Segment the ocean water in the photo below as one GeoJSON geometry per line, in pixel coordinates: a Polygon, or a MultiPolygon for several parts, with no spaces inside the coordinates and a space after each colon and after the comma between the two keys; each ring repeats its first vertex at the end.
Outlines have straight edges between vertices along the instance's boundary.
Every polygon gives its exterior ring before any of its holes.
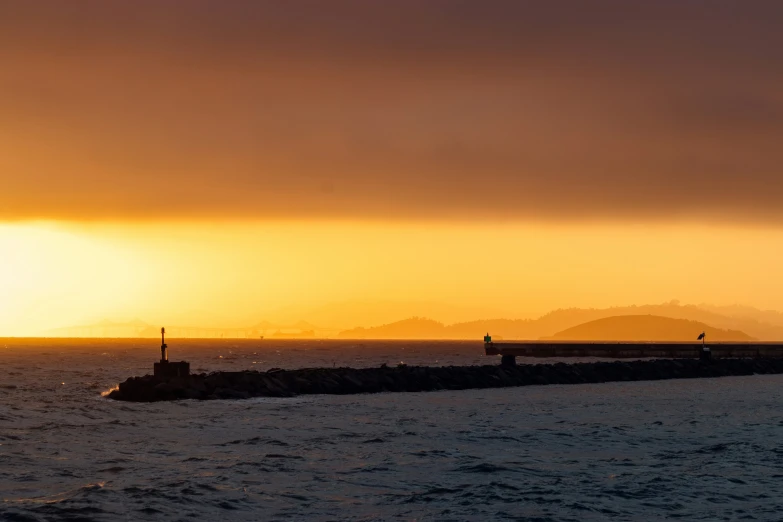
{"type": "MultiPolygon", "coordinates": [[[[114,402],[101,395],[128,376],[148,373],[160,350],[154,340],[36,340],[0,339],[0,520],[534,520],[783,520],[783,376],[769,376],[416,393],[142,404],[114,402]]],[[[481,342],[382,342],[231,340],[169,341],[172,360],[188,359],[196,371],[394,364],[483,364],[497,361],[483,356],[481,342]]]]}

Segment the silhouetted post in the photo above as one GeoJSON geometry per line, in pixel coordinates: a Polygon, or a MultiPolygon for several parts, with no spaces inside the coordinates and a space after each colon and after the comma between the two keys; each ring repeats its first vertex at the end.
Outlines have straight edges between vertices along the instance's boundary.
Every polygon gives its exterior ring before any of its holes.
{"type": "Polygon", "coordinates": [[[167,350],[167,346],[165,343],[165,329],[163,326],[161,329],[161,338],[162,342],[161,347],[161,363],[165,363],[168,362],[167,350]]]}
{"type": "Polygon", "coordinates": [[[704,360],[707,361],[711,359],[711,353],[710,349],[706,345],[706,332],[702,332],[699,336],[698,339],[702,340],[702,349],[700,353],[700,360],[704,360]]]}
{"type": "Polygon", "coordinates": [[[168,362],[167,344],[165,342],[165,328],[161,327],[161,361],[153,364],[154,370],[154,376],[159,378],[166,379],[177,377],[188,377],[190,374],[190,370],[189,363],[185,361],[175,362],[168,362]]]}

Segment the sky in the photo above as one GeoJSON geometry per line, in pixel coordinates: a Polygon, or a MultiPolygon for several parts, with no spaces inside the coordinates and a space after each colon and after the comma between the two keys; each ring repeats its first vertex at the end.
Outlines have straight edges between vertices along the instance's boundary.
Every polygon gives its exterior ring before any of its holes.
{"type": "MultiPolygon", "coordinates": [[[[343,301],[440,302],[519,318],[566,306],[609,306],[680,300],[783,309],[783,293],[776,268],[783,259],[783,31],[783,4],[776,1],[441,1],[125,1],[33,2],[0,1],[0,336],[37,334],[49,328],[98,319],[197,320],[196,310],[238,322],[280,307],[308,307],[343,301]]],[[[348,313],[339,326],[356,326],[348,313]]]]}

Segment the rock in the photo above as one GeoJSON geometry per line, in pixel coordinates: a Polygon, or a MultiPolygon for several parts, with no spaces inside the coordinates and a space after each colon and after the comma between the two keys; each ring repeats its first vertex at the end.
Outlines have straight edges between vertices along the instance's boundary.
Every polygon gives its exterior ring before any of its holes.
{"type": "Polygon", "coordinates": [[[251,396],[246,392],[229,389],[223,388],[219,388],[215,390],[214,395],[221,399],[245,399],[251,396]]]}
{"type": "Polygon", "coordinates": [[[184,391],[184,398],[189,399],[194,399],[196,400],[204,398],[204,394],[201,392],[197,390],[190,388],[189,388],[184,391]]]}
{"type": "Polygon", "coordinates": [[[159,393],[172,393],[180,388],[169,382],[162,382],[154,386],[154,390],[159,393]]]}
{"type": "Polygon", "coordinates": [[[446,389],[491,388],[532,385],[595,383],[607,382],[726,376],[730,375],[775,374],[783,373],[783,359],[718,359],[703,361],[694,359],[676,360],[653,360],[582,363],[569,364],[563,363],[508,366],[436,367],[411,367],[405,366],[356,369],[348,368],[322,368],[295,370],[274,369],[263,373],[252,371],[200,374],[164,379],[152,376],[131,377],[107,396],[115,400],[142,402],[182,399],[243,399],[256,396],[289,397],[299,394],[340,394],[425,391],[446,389]]]}

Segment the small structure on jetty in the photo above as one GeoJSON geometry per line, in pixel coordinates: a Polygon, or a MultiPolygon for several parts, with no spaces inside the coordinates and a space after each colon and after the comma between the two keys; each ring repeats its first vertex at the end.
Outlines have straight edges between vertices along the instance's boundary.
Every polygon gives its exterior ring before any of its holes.
{"type": "MultiPolygon", "coordinates": [[[[485,355],[502,355],[502,365],[515,365],[515,357],[533,357],[537,358],[560,357],[596,357],[616,359],[639,358],[656,358],[679,359],[687,358],[704,359],[705,352],[709,352],[711,358],[783,358],[783,342],[717,342],[707,345],[702,342],[641,342],[619,341],[537,341],[493,342],[488,333],[484,339],[485,355]]],[[[697,341],[704,341],[701,335],[697,341]]]]}
{"type": "Polygon", "coordinates": [[[161,359],[159,363],[154,363],[154,376],[163,378],[176,377],[186,377],[190,375],[190,367],[189,362],[182,361],[178,362],[169,362],[168,358],[167,345],[165,342],[165,328],[161,327],[161,338],[162,342],[161,347],[161,359]]]}

